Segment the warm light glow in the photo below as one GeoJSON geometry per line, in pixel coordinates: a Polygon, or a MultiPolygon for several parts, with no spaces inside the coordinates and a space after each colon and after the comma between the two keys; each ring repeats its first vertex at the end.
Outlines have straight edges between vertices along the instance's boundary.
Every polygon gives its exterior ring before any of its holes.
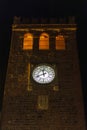
{"type": "Polygon", "coordinates": [[[38,98],[38,109],[47,110],[48,108],[48,96],[46,95],[39,95],[38,98]]]}
{"type": "Polygon", "coordinates": [[[42,33],[40,37],[39,44],[39,49],[42,50],[48,50],[49,48],[49,35],[46,33],[42,33]]]}
{"type": "Polygon", "coordinates": [[[59,50],[64,50],[65,48],[65,41],[63,35],[60,35],[56,36],[56,49],[59,50]]]}
{"type": "Polygon", "coordinates": [[[32,34],[28,33],[24,35],[24,36],[23,49],[25,50],[29,49],[29,50],[33,49],[33,38],[32,34]]]}

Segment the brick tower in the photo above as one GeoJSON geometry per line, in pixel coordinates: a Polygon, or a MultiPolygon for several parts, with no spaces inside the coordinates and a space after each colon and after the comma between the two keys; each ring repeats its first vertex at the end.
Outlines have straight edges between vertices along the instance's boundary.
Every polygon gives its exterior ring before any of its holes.
{"type": "Polygon", "coordinates": [[[72,17],[68,23],[63,23],[63,20],[59,20],[49,19],[51,20],[42,19],[36,20],[38,19],[22,20],[15,16],[14,21],[12,28],[12,32],[11,45],[9,57],[8,64],[6,79],[4,92],[3,101],[2,115],[1,130],[86,130],[83,103],[82,91],[81,87],[80,72],[79,68],[77,51],[76,34],[76,25],[72,17]]]}

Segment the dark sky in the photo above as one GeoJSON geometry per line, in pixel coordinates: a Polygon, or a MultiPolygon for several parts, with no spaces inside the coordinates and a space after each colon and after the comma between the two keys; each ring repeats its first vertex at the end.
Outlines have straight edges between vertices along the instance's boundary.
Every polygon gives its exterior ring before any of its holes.
{"type": "MultiPolygon", "coordinates": [[[[39,0],[0,0],[0,84],[1,93],[2,91],[3,91],[2,87],[4,84],[6,68],[7,64],[8,54],[10,46],[11,36],[11,27],[12,21],[14,16],[29,17],[34,17],[38,18],[43,17],[47,18],[48,17],[62,17],[75,16],[76,18],[78,30],[77,32],[78,50],[79,58],[80,62],[80,66],[82,82],[83,90],[84,94],[85,108],[87,109],[87,105],[86,101],[87,97],[87,76],[87,57],[86,59],[87,51],[87,41],[86,37],[87,31],[87,2],[82,0],[43,0],[45,1],[39,0]]],[[[1,98],[2,96],[2,92],[1,94],[1,98]]],[[[86,112],[87,115],[87,110],[86,112]]]]}

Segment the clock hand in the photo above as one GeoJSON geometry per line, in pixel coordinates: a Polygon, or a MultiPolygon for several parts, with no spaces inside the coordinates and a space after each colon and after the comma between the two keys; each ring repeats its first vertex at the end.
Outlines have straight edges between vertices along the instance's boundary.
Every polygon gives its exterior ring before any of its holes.
{"type": "Polygon", "coordinates": [[[43,76],[45,76],[46,72],[43,72],[43,76]]]}
{"type": "Polygon", "coordinates": [[[43,69],[42,71],[44,74],[45,69],[43,69]]]}
{"type": "Polygon", "coordinates": [[[42,70],[43,74],[44,77],[46,73],[45,71],[44,73],[45,69],[42,70]]]}
{"type": "Polygon", "coordinates": [[[41,74],[36,76],[37,77],[41,76],[42,74],[43,76],[47,73],[45,72],[41,74]]]}

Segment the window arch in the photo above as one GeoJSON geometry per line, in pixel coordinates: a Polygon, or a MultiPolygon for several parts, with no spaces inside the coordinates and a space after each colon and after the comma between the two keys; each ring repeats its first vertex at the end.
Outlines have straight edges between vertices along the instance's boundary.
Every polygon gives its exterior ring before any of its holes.
{"type": "Polygon", "coordinates": [[[42,50],[48,50],[49,48],[49,35],[47,33],[43,33],[40,35],[39,44],[39,49],[42,50]]]}
{"type": "Polygon", "coordinates": [[[59,35],[57,36],[56,37],[56,49],[59,50],[64,50],[65,48],[65,40],[63,36],[64,35],[59,35]]]}
{"type": "Polygon", "coordinates": [[[29,50],[33,49],[33,35],[31,33],[27,33],[24,35],[23,48],[24,50],[28,50],[29,48],[29,50]]]}

